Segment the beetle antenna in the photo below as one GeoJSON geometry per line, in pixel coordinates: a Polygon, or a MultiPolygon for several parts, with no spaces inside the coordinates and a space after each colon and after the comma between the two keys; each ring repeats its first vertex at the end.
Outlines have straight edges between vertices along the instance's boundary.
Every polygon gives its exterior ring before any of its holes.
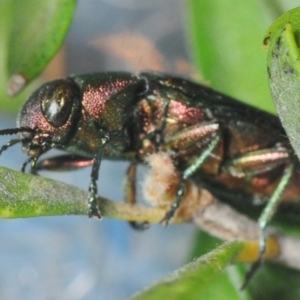
{"type": "MultiPolygon", "coordinates": [[[[12,128],[8,129],[0,130],[0,135],[11,135],[16,134],[22,132],[27,132],[31,133],[35,132],[35,130],[29,127],[20,127],[18,128],[12,128]]],[[[13,139],[7,142],[7,143],[0,147],[0,154],[1,156],[2,152],[6,150],[10,147],[14,145],[23,141],[25,139],[19,138],[15,139],[13,139]]]]}
{"type": "Polygon", "coordinates": [[[13,139],[9,141],[0,148],[0,154],[1,156],[2,152],[6,150],[10,147],[22,141],[22,139],[13,139]]]}
{"type": "Polygon", "coordinates": [[[35,131],[35,130],[29,127],[20,127],[18,128],[12,128],[8,129],[0,130],[0,135],[11,135],[23,132],[34,133],[35,131]]]}

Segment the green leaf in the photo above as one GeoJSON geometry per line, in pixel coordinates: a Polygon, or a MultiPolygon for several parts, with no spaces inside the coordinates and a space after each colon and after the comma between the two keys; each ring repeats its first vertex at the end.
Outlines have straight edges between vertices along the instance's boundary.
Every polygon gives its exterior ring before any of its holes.
{"type": "Polygon", "coordinates": [[[232,261],[242,248],[242,243],[236,242],[229,243],[225,243],[216,249],[186,265],[168,276],[158,283],[133,297],[132,300],[163,299],[169,299],[176,300],[187,299],[191,300],[196,299],[235,299],[233,298],[227,298],[227,295],[233,296],[241,293],[236,290],[229,293],[222,288],[218,294],[218,291],[213,291],[215,298],[208,298],[204,296],[210,287],[210,285],[213,281],[217,281],[219,277],[223,274],[225,267],[232,261]]]}
{"type": "MultiPolygon", "coordinates": [[[[21,218],[47,216],[71,215],[87,215],[87,205],[88,193],[70,185],[42,177],[16,171],[1,167],[0,170],[0,218],[21,218]]],[[[158,223],[163,217],[165,213],[165,209],[147,207],[116,202],[97,196],[97,202],[102,215],[106,217],[121,219],[129,221],[145,221],[158,223]]]]}
{"type": "Polygon", "coordinates": [[[85,204],[87,197],[84,192],[71,186],[45,178],[15,171],[1,167],[0,170],[0,218],[19,218],[56,215],[73,214],[86,214],[87,208],[86,204],[85,204]]]}
{"type": "Polygon", "coordinates": [[[9,111],[14,113],[19,110],[20,106],[21,100],[24,101],[24,93],[22,93],[13,101],[7,94],[7,86],[6,86],[8,78],[7,69],[7,58],[9,51],[8,42],[10,35],[12,19],[11,12],[12,11],[11,6],[11,1],[0,1],[0,10],[1,14],[0,23],[0,100],[0,111],[5,111],[6,113],[9,111]]]}
{"type": "Polygon", "coordinates": [[[17,93],[30,81],[40,74],[62,45],[72,20],[76,2],[75,0],[56,0],[46,1],[24,0],[10,0],[11,18],[11,29],[8,47],[8,58],[7,63],[8,73],[10,77],[9,86],[9,92],[13,95],[17,93]]]}
{"type": "Polygon", "coordinates": [[[280,265],[270,264],[272,263],[266,263],[260,269],[254,277],[248,288],[253,298],[251,299],[259,299],[270,300],[277,299],[292,300],[296,300],[300,299],[300,272],[280,265]]]}
{"type": "Polygon", "coordinates": [[[300,7],[297,7],[280,17],[268,30],[264,40],[264,44],[268,49],[267,61],[269,77],[269,83],[271,91],[279,116],[291,143],[299,159],[300,157],[300,141],[299,137],[300,127],[300,113],[299,115],[300,103],[299,97],[300,89],[300,55],[299,51],[300,43],[300,7]]]}
{"type": "Polygon", "coordinates": [[[274,113],[274,107],[270,97],[267,82],[267,75],[265,65],[265,54],[261,47],[261,40],[266,28],[268,16],[264,10],[261,1],[249,1],[229,0],[225,1],[221,0],[200,1],[198,0],[188,0],[188,18],[192,49],[195,60],[196,66],[203,76],[213,88],[230,95],[240,100],[274,113]]]}

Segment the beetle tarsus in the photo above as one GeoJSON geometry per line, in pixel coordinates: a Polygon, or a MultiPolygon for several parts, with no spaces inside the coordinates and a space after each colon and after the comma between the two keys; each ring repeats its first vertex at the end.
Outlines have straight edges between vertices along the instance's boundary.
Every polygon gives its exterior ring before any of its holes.
{"type": "Polygon", "coordinates": [[[169,210],[165,215],[165,216],[160,222],[163,226],[167,227],[169,224],[171,219],[174,217],[176,210],[175,211],[173,210],[169,210]]]}
{"type": "Polygon", "coordinates": [[[88,217],[91,218],[102,219],[102,216],[98,207],[97,202],[95,198],[89,198],[89,202],[88,207],[89,208],[88,213],[88,217]]]}
{"type": "Polygon", "coordinates": [[[149,222],[141,222],[132,221],[128,222],[132,229],[133,228],[135,230],[139,231],[143,231],[149,229],[150,225],[149,226],[149,222]]]}
{"type": "Polygon", "coordinates": [[[249,270],[246,275],[245,281],[241,288],[242,289],[246,287],[251,279],[255,274],[264,261],[264,257],[266,252],[267,244],[267,239],[266,228],[276,211],[281,199],[284,192],[290,180],[294,170],[294,166],[292,164],[288,164],[285,168],[283,175],[278,184],[276,188],[272,194],[258,221],[260,229],[259,244],[259,256],[256,262],[254,262],[249,270]]]}
{"type": "Polygon", "coordinates": [[[241,290],[242,290],[247,287],[249,283],[259,269],[263,263],[264,261],[264,257],[266,250],[266,232],[265,228],[261,228],[260,232],[259,241],[259,255],[257,260],[253,263],[248,271],[247,271],[243,285],[241,286],[241,290]]]}
{"type": "Polygon", "coordinates": [[[98,207],[95,202],[90,202],[89,206],[88,217],[91,218],[102,219],[102,216],[98,207]]]}
{"type": "Polygon", "coordinates": [[[97,188],[96,181],[92,179],[91,183],[89,187],[88,207],[89,208],[88,213],[88,217],[91,218],[101,219],[102,217],[98,206],[97,203],[96,197],[97,193],[97,188]]]}
{"type": "Polygon", "coordinates": [[[184,185],[185,181],[182,180],[180,184],[180,186],[177,192],[177,196],[175,200],[171,205],[169,209],[166,213],[164,218],[159,222],[166,227],[168,226],[171,220],[175,215],[177,211],[180,206],[182,198],[184,191],[184,185]]]}
{"type": "Polygon", "coordinates": [[[259,241],[259,255],[257,260],[252,264],[250,268],[246,274],[244,282],[242,286],[241,285],[241,290],[242,290],[247,287],[249,283],[259,269],[263,263],[266,250],[266,232],[265,228],[261,228],[260,232],[259,241]]]}
{"type": "Polygon", "coordinates": [[[248,285],[251,280],[263,263],[263,255],[265,254],[260,254],[260,255],[259,259],[252,264],[250,270],[246,273],[244,282],[240,289],[241,290],[245,289],[248,285]]]}

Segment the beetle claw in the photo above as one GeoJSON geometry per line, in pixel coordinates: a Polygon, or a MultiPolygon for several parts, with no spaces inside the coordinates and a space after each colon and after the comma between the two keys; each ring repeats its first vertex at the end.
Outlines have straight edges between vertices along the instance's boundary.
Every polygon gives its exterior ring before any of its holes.
{"type": "Polygon", "coordinates": [[[167,211],[167,214],[166,212],[165,216],[160,222],[163,226],[167,227],[169,225],[170,221],[173,217],[175,213],[175,211],[171,209],[172,210],[167,211]]]}
{"type": "Polygon", "coordinates": [[[146,221],[142,222],[130,221],[129,224],[132,228],[139,231],[143,231],[149,229],[150,225],[149,227],[149,222],[146,221]]]}
{"type": "Polygon", "coordinates": [[[95,218],[101,220],[102,218],[102,216],[99,209],[95,203],[90,203],[89,208],[88,217],[91,218],[95,218]]]}

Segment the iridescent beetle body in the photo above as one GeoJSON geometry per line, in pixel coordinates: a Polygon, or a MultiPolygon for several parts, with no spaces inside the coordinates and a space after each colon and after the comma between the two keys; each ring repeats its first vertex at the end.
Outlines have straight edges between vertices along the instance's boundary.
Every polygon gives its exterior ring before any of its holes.
{"type": "Polygon", "coordinates": [[[299,162],[292,149],[278,118],[216,92],[205,86],[199,85],[187,80],[154,73],[143,73],[139,75],[133,75],[126,73],[100,73],[74,76],[46,83],[25,102],[18,119],[18,128],[0,131],[0,135],[21,133],[20,139],[10,141],[0,149],[0,153],[17,142],[22,142],[23,148],[29,156],[22,169],[31,161],[32,172],[41,169],[78,168],[87,164],[92,165],[91,182],[89,189],[89,216],[101,218],[101,214],[96,204],[97,186],[96,186],[102,155],[106,157],[129,160],[133,169],[137,163],[143,162],[147,155],[158,152],[165,152],[171,157],[182,178],[176,197],[163,221],[166,225],[178,209],[184,190],[184,182],[188,179],[193,179],[207,187],[225,201],[232,201],[240,207],[249,206],[253,207],[253,201],[259,198],[261,202],[260,210],[265,209],[259,220],[262,231],[261,240],[261,257],[265,250],[264,228],[280,204],[280,212],[288,211],[297,216],[300,206],[299,162]],[[38,157],[52,148],[58,148],[67,151],[71,155],[56,157],[38,162],[38,157]]]}
{"type": "MultiPolygon", "coordinates": [[[[125,159],[135,162],[143,162],[145,157],[152,153],[162,151],[170,154],[177,169],[185,176],[195,178],[204,184],[213,185],[219,190],[229,191],[234,195],[242,194],[257,198],[269,197],[277,186],[287,165],[292,165],[298,168],[299,162],[296,158],[278,118],[223,95],[205,86],[199,85],[187,80],[158,74],[146,73],[135,75],[124,73],[100,73],[75,76],[57,80],[45,84],[26,101],[19,115],[17,125],[20,130],[23,147],[30,157],[34,170],[39,156],[52,148],[63,149],[75,156],[48,160],[39,164],[39,168],[60,168],[63,164],[67,167],[80,167],[79,160],[94,159],[100,163],[102,154],[106,157],[125,159]],[[197,160],[214,140],[215,144],[191,174],[183,174],[189,167],[197,164],[197,160]]],[[[295,170],[281,199],[298,208],[300,197],[299,173],[295,170]]],[[[93,207],[90,216],[98,216],[93,207]]],[[[10,134],[9,130],[5,130],[5,134],[10,134]]]]}

